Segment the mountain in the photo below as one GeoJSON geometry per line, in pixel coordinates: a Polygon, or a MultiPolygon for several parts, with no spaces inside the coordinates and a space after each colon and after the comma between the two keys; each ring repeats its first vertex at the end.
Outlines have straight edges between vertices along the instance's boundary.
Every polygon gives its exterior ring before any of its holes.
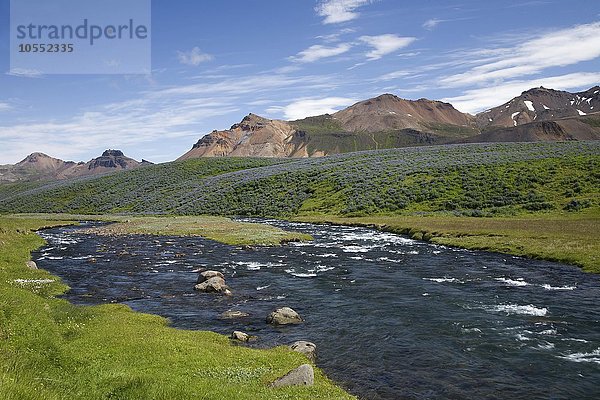
{"type": "Polygon", "coordinates": [[[240,123],[233,125],[229,130],[214,131],[200,139],[191,150],[178,159],[182,160],[197,157],[236,156],[279,157],[311,157],[355,151],[403,147],[422,144],[439,144],[471,136],[477,133],[474,116],[460,112],[448,103],[423,99],[414,101],[401,99],[391,94],[385,94],[375,98],[360,102],[331,115],[327,114],[294,121],[271,120],[250,113],[240,123]]]}
{"type": "Polygon", "coordinates": [[[180,160],[198,157],[243,156],[268,157],[314,157],[356,151],[451,143],[554,141],[575,140],[600,140],[600,85],[586,91],[573,93],[540,87],[526,91],[503,105],[485,111],[474,116],[458,111],[451,104],[427,99],[405,100],[391,94],[385,94],[360,102],[333,114],[326,114],[293,121],[270,120],[251,113],[228,130],[214,131],[200,139],[180,160]]]}
{"type": "Polygon", "coordinates": [[[475,120],[471,115],[462,113],[454,108],[451,104],[425,99],[420,99],[415,101],[402,99],[392,94],[384,94],[375,98],[359,102],[332,115],[333,119],[338,120],[345,131],[352,132],[367,132],[390,131],[408,129],[434,133],[440,131],[439,125],[461,126],[467,129],[474,127],[475,120]]]}
{"type": "Polygon", "coordinates": [[[577,93],[548,89],[541,87],[528,90],[504,104],[481,113],[476,116],[478,126],[484,130],[496,127],[514,127],[533,122],[546,121],[553,121],[566,118],[583,116],[600,111],[600,86],[596,86],[586,91],[577,93]]]}
{"type": "Polygon", "coordinates": [[[83,162],[76,163],[72,161],[65,161],[51,157],[43,153],[36,152],[31,154],[21,161],[13,165],[4,165],[0,166],[0,182],[31,181],[49,180],[66,179],[75,177],[95,175],[109,173],[124,170],[137,168],[143,165],[147,165],[152,164],[144,160],[140,162],[126,156],[119,150],[105,150],[101,156],[93,159],[85,163],[83,162]]]}
{"type": "Polygon", "coordinates": [[[194,145],[192,149],[177,160],[183,160],[191,158],[202,157],[236,156],[245,157],[307,157],[306,147],[303,143],[295,128],[287,122],[267,119],[254,114],[249,114],[239,123],[232,126],[229,130],[215,131],[203,137],[194,145]]]}

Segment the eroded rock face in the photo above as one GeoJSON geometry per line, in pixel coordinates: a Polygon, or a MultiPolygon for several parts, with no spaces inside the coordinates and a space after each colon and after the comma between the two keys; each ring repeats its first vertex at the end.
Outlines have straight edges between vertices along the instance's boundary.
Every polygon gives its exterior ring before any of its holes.
{"type": "Polygon", "coordinates": [[[232,125],[230,129],[221,131],[216,130],[204,136],[185,154],[177,160],[182,160],[199,157],[220,157],[224,156],[251,157],[308,157],[304,143],[300,143],[295,140],[296,129],[289,123],[285,121],[267,119],[254,114],[249,114],[240,123],[232,125]]]}
{"type": "Polygon", "coordinates": [[[276,310],[269,314],[266,319],[266,322],[270,324],[276,325],[299,324],[303,322],[303,320],[298,313],[294,310],[288,307],[284,307],[276,310]]]}
{"type": "Polygon", "coordinates": [[[282,377],[274,381],[271,385],[271,387],[275,387],[298,386],[310,386],[314,385],[314,371],[311,365],[307,364],[304,364],[291,371],[282,377]]]}
{"type": "Polygon", "coordinates": [[[314,343],[306,341],[297,341],[290,345],[290,349],[296,352],[303,354],[310,360],[314,362],[316,359],[316,346],[314,343]]]}

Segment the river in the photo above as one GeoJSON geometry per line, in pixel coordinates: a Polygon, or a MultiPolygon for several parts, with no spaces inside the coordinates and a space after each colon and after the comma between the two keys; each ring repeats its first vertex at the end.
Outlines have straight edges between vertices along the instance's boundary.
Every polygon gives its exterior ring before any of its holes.
{"type": "Polygon", "coordinates": [[[286,246],[242,249],[195,237],[159,237],[140,235],[106,237],[81,234],[78,227],[54,228],[40,232],[49,244],[33,254],[39,266],[61,277],[72,289],[64,296],[75,304],[124,303],[136,310],[169,317],[173,326],[187,329],[210,330],[229,335],[235,329],[260,337],[254,346],[267,347],[306,339],[317,344],[318,364],[330,377],[352,393],[366,399],[600,399],[600,277],[582,273],[578,268],[556,263],[439,246],[365,228],[317,225],[270,220],[262,221],[279,227],[309,233],[315,238],[315,242],[291,243],[286,246]],[[194,292],[198,267],[222,271],[235,294],[231,297],[194,292]],[[279,306],[293,307],[306,321],[299,326],[275,327],[265,324],[265,317],[279,306]],[[222,312],[235,309],[250,314],[245,318],[221,319],[222,312]]]}

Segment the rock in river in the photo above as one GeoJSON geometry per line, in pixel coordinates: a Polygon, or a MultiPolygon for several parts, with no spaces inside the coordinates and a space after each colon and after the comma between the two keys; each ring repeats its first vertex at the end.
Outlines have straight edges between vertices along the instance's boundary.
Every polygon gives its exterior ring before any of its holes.
{"type": "Polygon", "coordinates": [[[232,319],[241,318],[249,316],[249,314],[245,312],[237,310],[229,310],[224,312],[220,314],[220,319],[232,319]]]}
{"type": "Polygon", "coordinates": [[[291,371],[284,376],[274,381],[271,385],[273,387],[298,386],[312,386],[314,383],[314,371],[311,365],[307,364],[304,364],[299,367],[291,371]]]}
{"type": "Polygon", "coordinates": [[[227,295],[232,295],[230,288],[226,284],[224,279],[218,276],[214,276],[209,278],[201,283],[195,285],[194,289],[200,291],[208,293],[221,293],[227,295]]]}
{"type": "Polygon", "coordinates": [[[231,336],[231,338],[236,340],[244,342],[248,342],[250,338],[251,337],[247,334],[243,332],[239,331],[234,331],[231,336]]]}
{"type": "Polygon", "coordinates": [[[197,283],[202,283],[209,279],[213,277],[218,277],[224,280],[225,279],[224,275],[220,272],[218,271],[209,270],[201,272],[200,273],[198,277],[197,283]]]}
{"type": "Polygon", "coordinates": [[[276,310],[269,314],[266,319],[267,323],[276,325],[299,324],[303,322],[303,320],[297,312],[292,309],[288,307],[284,307],[276,310]]]}

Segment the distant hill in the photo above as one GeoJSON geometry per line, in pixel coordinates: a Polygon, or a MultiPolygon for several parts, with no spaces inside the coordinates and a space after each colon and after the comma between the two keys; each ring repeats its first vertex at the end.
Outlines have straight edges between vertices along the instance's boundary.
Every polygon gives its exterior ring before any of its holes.
{"type": "Polygon", "coordinates": [[[572,93],[543,88],[533,88],[504,104],[473,116],[456,110],[451,104],[427,99],[405,100],[391,94],[386,94],[360,102],[333,114],[326,114],[293,121],[270,120],[251,113],[228,130],[214,131],[201,138],[180,160],[198,157],[233,156],[284,157],[316,157],[356,151],[451,143],[556,141],[571,140],[600,140],[600,87],[596,86],[584,92],[572,93]]]}
{"type": "Polygon", "coordinates": [[[82,162],[76,163],[72,161],[65,161],[51,157],[43,153],[36,152],[31,154],[21,161],[13,165],[4,165],[0,166],[0,182],[35,181],[68,179],[76,177],[96,175],[137,168],[141,166],[152,164],[144,160],[140,162],[125,156],[121,150],[105,150],[102,155],[87,162],[82,162]]]}

